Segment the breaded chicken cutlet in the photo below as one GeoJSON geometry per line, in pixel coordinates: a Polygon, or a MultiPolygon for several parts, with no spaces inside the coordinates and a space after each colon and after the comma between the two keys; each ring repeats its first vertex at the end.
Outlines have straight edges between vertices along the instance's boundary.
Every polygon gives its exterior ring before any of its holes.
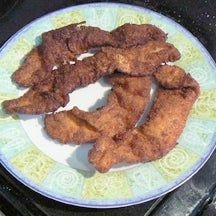
{"type": "Polygon", "coordinates": [[[165,66],[159,67],[159,69],[154,75],[160,86],[153,106],[146,122],[142,125],[128,131],[116,141],[108,136],[101,136],[89,153],[89,160],[99,172],[107,172],[112,166],[121,162],[134,163],[152,161],[160,158],[169,152],[176,144],[177,140],[182,132],[186,122],[187,118],[192,107],[199,94],[199,85],[191,76],[178,67],[174,66],[165,66]]]}
{"type": "Polygon", "coordinates": [[[63,63],[71,60],[75,60],[76,56],[87,51],[88,49],[97,47],[106,46],[115,46],[115,42],[113,38],[109,32],[100,29],[96,27],[88,26],[84,26],[77,24],[71,24],[73,25],[66,26],[59,29],[50,31],[42,34],[42,54],[47,70],[51,71],[54,65],[63,63]]]}
{"type": "Polygon", "coordinates": [[[34,48],[28,53],[19,69],[14,72],[10,78],[20,86],[25,87],[35,86],[33,85],[40,83],[48,74],[48,73],[45,66],[44,61],[40,52],[41,48],[40,46],[34,48]]]}
{"type": "Polygon", "coordinates": [[[164,42],[167,37],[163,31],[153,25],[147,24],[138,25],[134,24],[125,24],[110,32],[105,31],[95,27],[81,25],[77,23],[44,33],[42,35],[42,45],[33,49],[27,56],[23,64],[12,76],[12,80],[21,86],[26,87],[32,86],[42,81],[53,68],[56,65],[61,65],[61,64],[75,59],[77,55],[87,51],[92,48],[108,46],[119,48],[128,48],[133,46],[142,45],[150,41],[159,41],[164,42]]]}
{"type": "Polygon", "coordinates": [[[93,112],[87,112],[80,110],[76,107],[68,111],[63,111],[45,116],[45,128],[49,136],[63,143],[70,143],[79,144],[91,142],[94,142],[100,135],[105,134],[110,137],[118,136],[135,126],[136,123],[142,114],[148,102],[151,88],[151,77],[133,77],[125,75],[111,75],[108,80],[109,83],[113,85],[112,90],[109,95],[107,104],[103,107],[93,112]]]}
{"type": "Polygon", "coordinates": [[[74,65],[66,65],[57,70],[53,71],[47,79],[39,84],[33,87],[26,93],[18,99],[9,100],[3,102],[3,106],[8,113],[15,113],[15,112],[27,114],[40,114],[55,111],[58,107],[63,106],[68,102],[68,94],[78,87],[87,85],[96,81],[103,76],[114,73],[116,70],[129,75],[138,75],[142,76],[146,75],[150,75],[163,63],[177,61],[180,57],[180,53],[174,46],[168,43],[155,41],[151,41],[144,45],[125,49],[115,48],[104,48],[95,55],[78,62],[74,65]]]}

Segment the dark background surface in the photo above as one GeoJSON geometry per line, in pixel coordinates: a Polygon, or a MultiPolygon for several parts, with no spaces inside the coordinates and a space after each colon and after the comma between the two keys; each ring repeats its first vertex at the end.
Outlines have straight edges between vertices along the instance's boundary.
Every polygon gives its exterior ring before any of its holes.
{"type": "MultiPolygon", "coordinates": [[[[0,165],[0,209],[6,215],[69,215],[73,215],[77,216],[82,215],[100,215],[104,216],[109,215],[138,215],[153,215],[172,216],[201,215],[212,216],[216,215],[216,151],[203,168],[190,180],[174,191],[161,198],[145,203],[125,208],[111,209],[95,209],[81,208],[62,204],[44,197],[32,191],[17,181],[0,165]]],[[[156,0],[134,1],[128,0],[119,2],[126,3],[145,7],[161,13],[173,19],[177,22],[181,24],[194,34],[203,44],[208,50],[216,61],[216,0],[156,0]]],[[[0,47],[13,34],[28,23],[36,18],[48,13],[68,6],[92,2],[100,2],[98,1],[68,0],[54,0],[50,1],[42,0],[0,0],[0,47]]]]}

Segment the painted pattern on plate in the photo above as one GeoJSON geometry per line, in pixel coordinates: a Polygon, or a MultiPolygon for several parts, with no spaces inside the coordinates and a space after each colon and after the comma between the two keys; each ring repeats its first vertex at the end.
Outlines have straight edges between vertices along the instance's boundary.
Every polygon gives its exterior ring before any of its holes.
{"type": "Polygon", "coordinates": [[[202,118],[208,120],[216,120],[216,89],[210,89],[212,90],[202,91],[200,96],[194,106],[192,110],[191,115],[198,118],[202,118]]]}
{"type": "Polygon", "coordinates": [[[46,188],[50,190],[54,190],[62,194],[74,197],[80,197],[82,192],[84,180],[84,176],[81,171],[73,169],[67,166],[57,163],[56,163],[52,170],[51,170],[43,183],[43,184],[46,188]]]}
{"type": "Polygon", "coordinates": [[[83,190],[83,196],[84,198],[93,199],[114,199],[127,198],[132,196],[132,194],[128,184],[128,180],[123,172],[113,172],[111,173],[107,173],[103,174],[97,173],[93,174],[93,176],[86,178],[83,190]]]}
{"type": "Polygon", "coordinates": [[[21,153],[15,156],[11,161],[13,165],[25,175],[37,183],[41,183],[46,177],[53,166],[54,162],[54,161],[45,155],[43,153],[33,146],[34,147],[29,148],[21,153]]]}
{"type": "Polygon", "coordinates": [[[199,155],[179,145],[177,145],[177,146],[161,159],[154,162],[153,163],[158,170],[166,179],[170,181],[175,179],[183,173],[196,162],[199,157],[199,155]]]}

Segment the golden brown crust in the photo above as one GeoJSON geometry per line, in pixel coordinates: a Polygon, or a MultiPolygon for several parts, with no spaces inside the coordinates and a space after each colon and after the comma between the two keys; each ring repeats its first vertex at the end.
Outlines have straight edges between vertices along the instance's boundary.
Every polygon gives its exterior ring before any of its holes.
{"type": "Polygon", "coordinates": [[[65,67],[61,74],[61,78],[58,78],[55,85],[57,90],[67,94],[71,92],[74,88],[74,82],[80,82],[80,86],[84,86],[93,82],[94,82],[103,76],[112,73],[116,70],[120,72],[135,76],[140,75],[142,76],[147,75],[151,75],[162,63],[170,61],[175,61],[180,58],[180,54],[178,50],[172,45],[168,43],[155,41],[153,42],[149,42],[144,45],[126,49],[112,48],[105,48],[92,57],[87,58],[82,61],[78,61],[75,66],[67,65],[69,66],[65,67]]]}
{"type": "Polygon", "coordinates": [[[54,84],[56,78],[58,78],[57,74],[59,74],[59,71],[55,70],[57,71],[53,71],[51,75],[46,79],[38,85],[32,87],[22,96],[16,99],[9,100],[3,101],[2,105],[6,112],[11,113],[16,113],[14,112],[25,114],[38,114],[55,111],[57,109],[61,106],[65,106],[67,104],[69,100],[69,96],[60,94],[54,92],[53,87],[53,82],[54,84]]]}
{"type": "Polygon", "coordinates": [[[59,29],[50,31],[42,35],[43,41],[42,47],[44,60],[49,72],[55,64],[60,64],[65,61],[73,60],[77,55],[82,53],[86,51],[91,48],[108,46],[124,48],[128,48],[132,46],[142,45],[150,41],[160,41],[162,42],[166,40],[166,35],[163,31],[152,25],[146,24],[139,25],[133,24],[125,24],[121,26],[112,32],[104,31],[96,27],[87,26],[83,26],[78,24],[71,24],[73,25],[66,26],[59,29]]]}
{"type": "Polygon", "coordinates": [[[30,89],[29,91],[19,98],[18,99],[8,100],[4,101],[2,104],[3,107],[7,113],[11,113],[30,114],[39,114],[43,113],[52,112],[59,108],[57,107],[64,106],[69,101],[69,97],[67,95],[61,98],[62,102],[59,101],[61,100],[56,100],[56,99],[52,94],[46,93],[39,93],[33,89],[30,89]]]}
{"type": "Polygon", "coordinates": [[[115,42],[116,40],[117,46],[115,47],[122,48],[129,48],[133,46],[141,45],[145,44],[150,41],[156,41],[165,42],[167,38],[167,35],[160,29],[153,25],[149,24],[140,24],[142,25],[132,24],[127,23],[123,25],[112,31],[111,33],[114,38],[115,42]]]}
{"type": "Polygon", "coordinates": [[[101,134],[105,134],[108,136],[113,137],[122,133],[133,127],[143,112],[148,101],[151,87],[151,79],[148,77],[131,77],[123,75],[117,75],[110,78],[109,82],[114,85],[108,99],[107,105],[93,112],[87,112],[80,110],[76,107],[71,110],[48,115],[45,119],[45,128],[48,134],[53,138],[58,140],[63,143],[73,143],[78,144],[95,141],[101,134]]]}
{"type": "Polygon", "coordinates": [[[174,66],[170,67],[169,65],[165,65],[163,66],[158,68],[158,70],[153,74],[155,78],[161,86],[166,88],[167,89],[177,89],[182,87],[187,88],[189,87],[193,89],[198,93],[199,93],[199,86],[196,80],[193,79],[190,74],[186,74],[185,71],[177,66],[174,66]]]}
{"type": "Polygon", "coordinates": [[[115,69],[120,72],[127,73],[134,76],[150,75],[162,64],[160,63],[172,62],[180,59],[181,54],[179,52],[173,45],[168,43],[156,41],[149,41],[146,45],[142,45],[134,47],[127,49],[119,49],[108,47],[110,48],[104,48],[103,51],[113,63],[115,69]]]}
{"type": "Polygon", "coordinates": [[[101,136],[97,141],[96,144],[89,153],[89,160],[96,168],[99,172],[107,172],[114,164],[122,162],[134,163],[155,160],[160,158],[171,150],[176,144],[177,140],[181,134],[192,106],[197,98],[199,93],[199,85],[192,79],[189,81],[184,81],[185,72],[181,69],[177,67],[163,66],[158,70],[163,71],[173,77],[171,78],[165,75],[164,76],[158,72],[156,77],[162,86],[165,82],[165,86],[160,87],[157,93],[156,99],[146,122],[141,126],[133,129],[127,132],[118,140],[116,142],[109,137],[105,136],[101,136]],[[177,83],[181,83],[181,86],[175,89],[166,89],[166,86],[170,87],[177,83]],[[175,70],[176,71],[170,75],[171,70],[175,70]]]}
{"type": "Polygon", "coordinates": [[[93,127],[83,120],[78,118],[73,114],[72,110],[68,110],[70,111],[63,111],[53,114],[47,115],[45,118],[45,129],[50,137],[54,138],[63,143],[68,143],[70,142],[74,144],[78,144],[92,142],[96,140],[99,135],[98,131],[93,127]]]}
{"type": "Polygon", "coordinates": [[[115,46],[115,43],[110,33],[102,30],[96,27],[86,26],[81,26],[78,24],[71,24],[73,25],[66,26],[60,29],[50,31],[42,34],[43,41],[42,46],[43,57],[48,71],[51,71],[54,65],[61,64],[66,61],[74,60],[77,55],[82,53],[86,51],[91,48],[109,45],[111,46],[115,46]]]}
{"type": "Polygon", "coordinates": [[[132,46],[143,45],[150,41],[160,41],[162,42],[166,40],[166,34],[155,26],[147,24],[138,25],[134,24],[125,24],[119,27],[111,33],[100,29],[95,27],[87,26],[81,26],[77,23],[44,33],[42,34],[43,42],[41,46],[43,51],[39,53],[39,47],[35,48],[26,56],[26,60],[21,67],[21,68],[16,71],[13,76],[13,80],[21,86],[27,87],[32,86],[38,83],[45,78],[48,72],[52,70],[54,66],[63,62],[73,60],[77,55],[82,53],[86,51],[91,48],[99,47],[104,46],[110,46],[122,48],[128,48],[132,46]]]}
{"type": "MultiPolygon", "coordinates": [[[[35,86],[34,89],[37,89],[37,93],[40,97],[39,96],[41,105],[37,107],[37,112],[34,112],[34,109],[36,101],[30,101],[32,109],[30,109],[26,110],[27,115],[28,114],[32,114],[44,113],[44,109],[39,110],[40,106],[44,108],[43,100],[40,95],[45,95],[44,104],[47,100],[46,94],[58,101],[59,97],[61,101],[63,96],[67,98],[69,93],[73,91],[76,87],[85,86],[96,81],[103,76],[114,73],[116,69],[117,70],[130,75],[150,75],[159,67],[161,63],[169,61],[173,61],[179,59],[180,54],[176,48],[168,43],[154,41],[156,42],[150,42],[145,45],[127,49],[111,48],[104,49],[93,56],[77,62],[75,65],[66,65],[51,73],[49,77],[46,78],[45,83],[43,82],[35,86]],[[46,89],[46,83],[48,86],[46,89]]],[[[8,106],[4,106],[7,112],[19,112],[22,103],[18,103],[17,108],[14,105],[13,109],[8,110],[8,106]]],[[[57,104],[51,101],[49,105],[50,110],[46,109],[46,112],[50,112],[57,109],[57,104]]],[[[24,106],[21,111],[25,113],[24,106]]],[[[62,103],[58,102],[60,108],[62,103]]],[[[16,102],[20,101],[16,98],[16,102]]]]}
{"type": "Polygon", "coordinates": [[[32,49],[32,51],[27,54],[25,59],[20,68],[14,72],[11,79],[21,86],[25,87],[29,87],[36,84],[42,80],[46,76],[47,72],[45,68],[44,67],[44,63],[39,50],[41,48],[39,47],[35,47],[37,48],[32,49]]]}

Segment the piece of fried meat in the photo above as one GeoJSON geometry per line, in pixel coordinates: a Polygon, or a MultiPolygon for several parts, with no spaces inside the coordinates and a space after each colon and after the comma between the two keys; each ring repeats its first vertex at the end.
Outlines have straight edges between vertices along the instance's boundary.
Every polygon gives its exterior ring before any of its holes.
{"type": "Polygon", "coordinates": [[[186,122],[187,118],[192,107],[199,94],[199,85],[191,76],[178,67],[174,66],[162,66],[154,75],[160,86],[154,103],[146,122],[142,125],[126,132],[122,137],[115,141],[115,140],[105,135],[100,137],[89,153],[89,160],[99,172],[107,172],[113,165],[121,162],[134,163],[152,161],[160,158],[169,152],[176,144],[177,140],[182,132],[186,122]]]}
{"type": "Polygon", "coordinates": [[[42,35],[43,40],[42,45],[33,49],[26,57],[26,59],[19,69],[15,71],[12,77],[12,80],[21,86],[26,87],[32,86],[42,81],[53,68],[56,65],[73,60],[80,54],[87,51],[92,48],[108,46],[119,48],[128,48],[132,46],[143,45],[150,41],[159,41],[164,42],[166,39],[166,34],[161,30],[153,25],[147,24],[138,25],[134,24],[125,24],[110,32],[104,31],[98,28],[89,26],[84,26],[77,23],[44,33],[42,35]]]}
{"type": "Polygon", "coordinates": [[[160,29],[153,25],[149,24],[143,24],[137,25],[139,24],[133,24],[127,23],[112,31],[111,34],[114,38],[115,43],[116,43],[115,47],[118,48],[129,48],[133,46],[142,45],[143,45],[150,41],[156,41],[165,42],[167,38],[167,35],[160,29]]]}
{"type": "Polygon", "coordinates": [[[53,30],[42,34],[42,53],[45,64],[48,71],[52,70],[54,65],[63,63],[67,61],[74,60],[76,56],[86,51],[91,48],[99,47],[104,46],[115,46],[115,42],[111,34],[96,27],[79,25],[80,24],[71,24],[71,25],[63,27],[59,29],[53,30]]]}
{"type": "Polygon", "coordinates": [[[49,136],[63,143],[70,143],[79,144],[93,142],[101,135],[104,134],[111,137],[117,136],[125,132],[130,128],[134,127],[144,110],[149,100],[151,85],[151,77],[133,77],[125,75],[112,75],[108,80],[113,86],[113,87],[109,95],[107,104],[103,107],[93,112],[86,112],[81,110],[76,107],[68,111],[63,111],[45,116],[45,128],[49,136]]]}
{"type": "Polygon", "coordinates": [[[42,34],[43,43],[42,44],[42,54],[48,71],[51,71],[53,66],[56,64],[60,64],[66,61],[75,60],[76,56],[85,52],[92,48],[103,47],[109,46],[117,48],[128,48],[132,46],[143,45],[150,41],[159,41],[164,42],[166,39],[166,34],[161,30],[153,25],[147,24],[138,25],[134,24],[125,24],[119,27],[111,33],[103,30],[97,27],[87,26],[76,24],[71,24],[73,25],[66,26],[59,29],[50,31],[42,34]]]}
{"type": "Polygon", "coordinates": [[[5,110],[9,113],[14,113],[16,112],[26,114],[40,114],[46,112],[51,112],[57,110],[57,104],[60,106],[67,103],[68,94],[78,87],[87,85],[96,81],[103,76],[114,73],[116,70],[129,75],[138,75],[142,76],[146,75],[150,75],[163,63],[180,59],[180,53],[173,45],[163,42],[153,41],[146,44],[126,49],[114,48],[104,48],[94,56],[86,58],[82,61],[78,61],[75,65],[66,65],[51,73],[50,77],[44,81],[30,89],[28,92],[18,99],[5,101],[3,103],[5,110]],[[31,97],[32,93],[30,94],[33,90],[35,98],[31,97]],[[48,100],[50,100],[49,106],[47,106],[48,100]],[[65,100],[64,104],[62,101],[63,97],[65,100]],[[26,101],[28,101],[28,106],[26,106],[26,101]],[[40,103],[37,102],[39,98],[40,103]],[[43,96],[44,98],[44,104],[43,101],[43,96]]]}
{"type": "Polygon", "coordinates": [[[47,71],[44,64],[44,61],[40,53],[40,46],[33,49],[32,50],[26,57],[20,68],[14,72],[11,78],[14,82],[16,82],[19,86],[26,87],[32,86],[38,83],[46,77],[47,73],[47,71]]]}
{"type": "Polygon", "coordinates": [[[39,114],[48,112],[52,112],[59,108],[59,107],[64,106],[69,102],[69,95],[66,95],[55,93],[53,84],[55,83],[55,79],[58,77],[59,71],[55,70],[50,75],[48,79],[46,79],[38,85],[32,87],[22,96],[16,99],[8,100],[3,102],[2,105],[5,110],[10,113],[17,112],[17,113],[28,114],[39,114]]]}

